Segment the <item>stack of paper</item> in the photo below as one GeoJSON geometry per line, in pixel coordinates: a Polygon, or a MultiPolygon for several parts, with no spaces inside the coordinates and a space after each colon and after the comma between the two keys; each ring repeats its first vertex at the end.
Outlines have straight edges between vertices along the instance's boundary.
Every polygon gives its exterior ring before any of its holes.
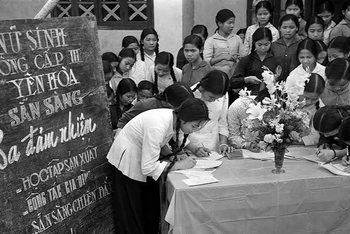
{"type": "Polygon", "coordinates": [[[222,163],[222,161],[209,160],[197,159],[196,161],[196,165],[192,168],[197,169],[206,169],[215,168],[221,165],[222,163]]]}
{"type": "Polygon", "coordinates": [[[211,152],[208,157],[204,157],[200,159],[204,159],[209,160],[215,160],[213,161],[220,159],[224,157],[224,156],[214,151],[211,151],[211,152]]]}
{"type": "Polygon", "coordinates": [[[189,186],[192,186],[206,184],[218,182],[219,180],[213,177],[212,173],[214,172],[216,168],[222,164],[222,161],[208,160],[197,160],[196,164],[193,168],[184,170],[178,170],[173,172],[178,173],[180,173],[189,178],[182,181],[189,186]]]}

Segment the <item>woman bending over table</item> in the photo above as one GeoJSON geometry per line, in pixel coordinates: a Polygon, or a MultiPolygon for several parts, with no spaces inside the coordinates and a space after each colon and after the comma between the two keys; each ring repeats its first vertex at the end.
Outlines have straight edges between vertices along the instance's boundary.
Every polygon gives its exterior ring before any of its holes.
{"type": "Polygon", "coordinates": [[[185,157],[181,160],[177,161],[177,154],[181,151],[185,144],[187,139],[187,135],[203,127],[209,121],[208,108],[202,100],[194,98],[190,98],[183,102],[179,108],[175,110],[169,109],[157,109],[144,112],[132,119],[121,131],[115,139],[107,156],[108,161],[116,168],[113,182],[113,199],[115,211],[116,227],[117,233],[130,234],[157,234],[159,227],[159,206],[160,202],[159,197],[159,185],[157,182],[162,173],[166,173],[173,170],[187,169],[193,167],[196,163],[195,159],[191,157],[185,157]],[[173,138],[173,153],[166,157],[174,156],[171,162],[160,159],[160,154],[161,148],[173,138]],[[180,130],[186,134],[181,144],[179,141],[179,135],[180,130]]]}

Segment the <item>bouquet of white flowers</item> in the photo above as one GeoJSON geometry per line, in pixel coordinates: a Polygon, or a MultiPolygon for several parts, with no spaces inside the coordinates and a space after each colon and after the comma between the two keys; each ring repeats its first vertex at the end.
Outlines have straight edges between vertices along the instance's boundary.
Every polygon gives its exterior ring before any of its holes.
{"type": "MultiPolygon", "coordinates": [[[[243,122],[243,137],[246,142],[250,142],[259,146],[264,151],[272,150],[276,153],[277,152],[284,153],[287,147],[293,142],[300,141],[302,135],[304,135],[308,130],[309,122],[308,115],[301,110],[304,104],[304,101],[298,101],[298,96],[294,93],[300,93],[300,91],[296,92],[296,90],[286,87],[285,82],[275,83],[274,75],[267,67],[262,67],[265,69],[262,75],[271,98],[265,97],[262,103],[251,103],[247,111],[246,111],[249,115],[243,122]]],[[[243,96],[248,96],[246,90],[239,93],[243,96]]],[[[304,90],[304,86],[300,86],[300,89],[304,90]]]]}

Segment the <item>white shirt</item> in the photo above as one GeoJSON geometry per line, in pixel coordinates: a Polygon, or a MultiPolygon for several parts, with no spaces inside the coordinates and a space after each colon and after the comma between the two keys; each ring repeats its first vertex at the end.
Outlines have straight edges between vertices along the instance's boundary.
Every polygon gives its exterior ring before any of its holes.
{"type": "Polygon", "coordinates": [[[234,101],[230,106],[228,110],[228,123],[229,135],[228,140],[230,144],[238,148],[242,148],[243,144],[245,141],[242,136],[243,136],[242,128],[243,120],[250,115],[246,113],[250,103],[254,103],[254,100],[252,98],[244,97],[240,97],[234,101]]]}
{"type": "MultiPolygon", "coordinates": [[[[303,79],[303,77],[309,73],[303,69],[302,64],[300,64],[300,65],[290,72],[290,73],[286,80],[286,86],[287,88],[294,85],[294,84],[298,81],[294,79],[303,79]]],[[[325,67],[322,65],[318,63],[316,63],[316,65],[313,71],[310,72],[312,73],[316,73],[320,75],[324,80],[326,79],[325,72],[325,67]]],[[[299,91],[301,92],[296,95],[301,95],[303,94],[303,90],[301,90],[299,91]]]]}
{"type": "MultiPolygon", "coordinates": [[[[201,91],[197,90],[194,92],[194,96],[203,100],[206,104],[208,108],[210,121],[200,130],[189,135],[189,141],[197,147],[202,147],[203,145],[207,148],[214,151],[218,151],[219,141],[219,134],[223,135],[227,137],[229,134],[227,121],[228,101],[228,94],[227,94],[213,102],[209,102],[205,101],[202,98],[201,91]]],[[[193,90],[197,85],[198,83],[191,87],[193,90]]]]}
{"type": "MultiPolygon", "coordinates": [[[[154,66],[154,62],[156,57],[156,53],[155,52],[151,55],[146,54],[148,53],[144,53],[144,61],[146,65],[149,70],[150,74],[153,70],[151,70],[151,67],[154,66]]],[[[137,55],[137,60],[143,61],[141,59],[141,56],[139,52],[137,55]]]]}
{"type": "Polygon", "coordinates": [[[160,162],[159,157],[161,149],[175,134],[173,127],[173,109],[152,109],[138,115],[127,123],[115,139],[107,155],[107,160],[125,175],[132,179],[143,182],[146,181],[147,176],[151,176],[155,180],[157,180],[166,167],[167,162],[160,162]]]}
{"type": "Polygon", "coordinates": [[[135,82],[137,86],[141,80],[149,80],[150,78],[150,73],[149,69],[144,61],[140,60],[137,60],[130,71],[129,70],[128,74],[123,75],[123,77],[127,77],[133,79],[135,82]]]}
{"type": "MultiPolygon", "coordinates": [[[[155,85],[158,85],[158,89],[159,93],[163,92],[167,87],[173,84],[174,84],[173,78],[172,78],[170,73],[162,77],[159,77],[158,75],[158,79],[157,84],[155,83],[155,79],[154,66],[152,66],[151,69],[152,70],[149,81],[150,81],[155,84],[155,85]]],[[[181,82],[182,78],[182,70],[174,66],[173,65],[174,75],[175,73],[175,78],[177,82],[181,82]]]]}

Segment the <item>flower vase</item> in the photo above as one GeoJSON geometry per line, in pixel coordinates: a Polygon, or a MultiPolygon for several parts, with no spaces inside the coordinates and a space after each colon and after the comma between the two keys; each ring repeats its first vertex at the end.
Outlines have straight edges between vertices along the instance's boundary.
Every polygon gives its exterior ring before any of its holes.
{"type": "Polygon", "coordinates": [[[277,174],[281,174],[286,172],[284,171],[286,170],[282,169],[286,147],[282,146],[279,146],[273,149],[275,162],[275,169],[272,170],[272,173],[277,174]]]}

